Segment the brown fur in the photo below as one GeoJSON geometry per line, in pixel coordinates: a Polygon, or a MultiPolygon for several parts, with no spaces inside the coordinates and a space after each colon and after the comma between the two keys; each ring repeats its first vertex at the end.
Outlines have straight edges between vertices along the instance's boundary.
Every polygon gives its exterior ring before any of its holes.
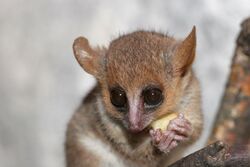
{"type": "Polygon", "coordinates": [[[76,58],[84,70],[95,76],[98,81],[98,86],[88,96],[78,112],[75,113],[69,124],[67,134],[66,145],[67,167],[94,166],[111,166],[115,164],[117,160],[125,166],[162,166],[162,163],[169,164],[173,156],[176,160],[180,155],[177,155],[179,151],[197,139],[201,133],[203,124],[200,103],[200,96],[199,83],[190,67],[194,59],[195,53],[195,28],[189,35],[184,41],[178,41],[170,37],[154,32],[139,31],[122,36],[111,42],[109,48],[96,51],[89,46],[87,39],[81,37],[76,40],[73,47],[76,58]],[[110,96],[109,89],[115,86],[119,86],[124,89],[128,97],[136,97],[140,95],[142,89],[149,84],[158,86],[163,90],[164,100],[162,104],[153,112],[147,112],[143,111],[141,124],[144,130],[136,134],[130,133],[127,128],[128,122],[126,113],[117,111],[115,107],[110,102],[110,96]],[[167,113],[172,112],[183,112],[185,116],[192,124],[193,132],[189,143],[182,144],[168,155],[161,153],[151,144],[151,140],[148,132],[149,124],[167,113]],[[98,139],[97,143],[103,144],[109,146],[106,150],[110,155],[110,159],[106,159],[87,146],[84,138],[98,139]],[[85,145],[80,142],[81,138],[85,143],[85,145]],[[107,162],[113,160],[114,162],[107,162]]]}

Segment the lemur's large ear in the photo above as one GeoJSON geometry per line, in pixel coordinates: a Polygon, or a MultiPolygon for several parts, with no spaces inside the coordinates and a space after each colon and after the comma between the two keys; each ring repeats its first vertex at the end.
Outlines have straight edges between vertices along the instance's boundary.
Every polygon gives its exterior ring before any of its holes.
{"type": "Polygon", "coordinates": [[[100,69],[100,56],[98,52],[91,48],[87,39],[83,37],[79,37],[74,41],[73,45],[73,49],[75,57],[80,65],[85,71],[94,76],[97,77],[98,73],[98,72],[100,69]]]}
{"type": "Polygon", "coordinates": [[[195,26],[194,26],[191,32],[181,43],[177,48],[173,60],[174,69],[175,67],[174,73],[181,76],[184,76],[191,66],[193,62],[195,57],[196,47],[196,30],[195,26]]]}

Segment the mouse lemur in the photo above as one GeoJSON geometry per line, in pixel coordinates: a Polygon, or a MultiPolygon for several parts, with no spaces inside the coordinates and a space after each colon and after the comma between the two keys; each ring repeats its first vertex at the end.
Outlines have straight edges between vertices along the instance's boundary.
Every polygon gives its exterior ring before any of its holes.
{"type": "Polygon", "coordinates": [[[108,48],[94,48],[90,46],[88,41],[85,37],[80,37],[75,40],[73,46],[74,54],[78,62],[85,71],[96,78],[97,84],[93,90],[89,93],[80,107],[74,114],[68,125],[66,137],[66,155],[67,167],[104,167],[108,166],[117,167],[141,167],[139,166],[149,167],[164,166],[180,158],[182,152],[200,136],[203,125],[203,119],[201,109],[201,100],[199,83],[191,67],[195,57],[196,43],[196,31],[194,27],[189,35],[183,40],[177,40],[164,34],[148,31],[138,31],[123,35],[112,41],[108,48]],[[161,121],[160,125],[153,126],[157,121],[161,121]],[[166,118],[170,120],[164,122],[166,118]]]}

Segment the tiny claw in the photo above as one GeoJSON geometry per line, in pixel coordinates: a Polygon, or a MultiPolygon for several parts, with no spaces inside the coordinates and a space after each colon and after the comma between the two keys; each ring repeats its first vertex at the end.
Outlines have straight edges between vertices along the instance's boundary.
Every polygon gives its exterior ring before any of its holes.
{"type": "Polygon", "coordinates": [[[184,118],[184,114],[182,113],[181,113],[177,116],[182,119],[184,118]]]}
{"type": "Polygon", "coordinates": [[[151,128],[149,132],[152,137],[154,134],[154,130],[152,129],[151,128]]]}

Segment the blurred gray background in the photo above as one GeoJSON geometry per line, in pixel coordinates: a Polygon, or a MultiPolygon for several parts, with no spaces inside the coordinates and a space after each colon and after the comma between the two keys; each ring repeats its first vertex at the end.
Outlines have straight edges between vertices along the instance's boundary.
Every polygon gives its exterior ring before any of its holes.
{"type": "Polygon", "coordinates": [[[105,0],[16,0],[6,1],[0,0],[0,7],[0,139],[0,167],[64,167],[64,155],[63,148],[66,125],[72,114],[80,103],[82,98],[94,83],[94,79],[83,71],[74,59],[72,51],[72,41],[81,34],[88,38],[92,45],[105,45],[119,34],[129,32],[139,28],[164,31],[179,38],[184,38],[195,24],[197,28],[198,45],[195,69],[202,83],[203,104],[205,119],[205,130],[200,141],[193,149],[201,148],[205,143],[218,107],[230,66],[231,59],[234,49],[234,43],[239,30],[241,21],[250,15],[250,4],[249,0],[162,0],[119,0],[113,1],[105,0]]]}

